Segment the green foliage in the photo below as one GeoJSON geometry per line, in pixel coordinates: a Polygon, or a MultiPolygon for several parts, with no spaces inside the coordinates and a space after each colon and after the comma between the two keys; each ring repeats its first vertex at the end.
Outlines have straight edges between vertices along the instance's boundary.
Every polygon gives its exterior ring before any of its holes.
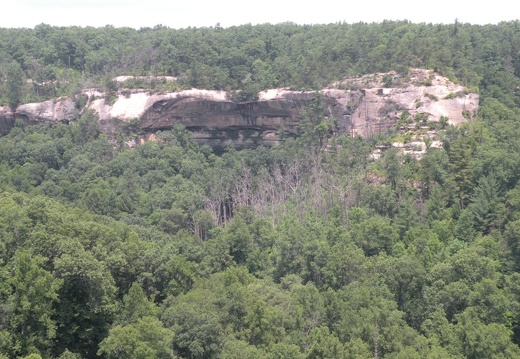
{"type": "Polygon", "coordinates": [[[87,111],[76,121],[72,124],[72,136],[74,143],[79,144],[85,144],[90,141],[98,138],[99,134],[98,121],[96,114],[90,111],[87,111]]]}
{"type": "Polygon", "coordinates": [[[391,87],[391,86],[393,82],[393,77],[389,74],[385,74],[382,79],[384,87],[391,87]]]}
{"type": "Polygon", "coordinates": [[[173,345],[176,351],[182,355],[194,358],[201,358],[213,356],[220,351],[223,344],[223,331],[218,320],[218,313],[210,308],[198,308],[191,303],[183,301],[165,312],[164,322],[168,325],[175,334],[173,345]]]}
{"type": "Polygon", "coordinates": [[[237,340],[229,341],[224,345],[222,352],[220,356],[223,359],[240,359],[245,357],[253,359],[260,359],[267,358],[265,351],[247,343],[248,342],[237,340]]]}
{"type": "Polygon", "coordinates": [[[454,99],[456,98],[456,94],[452,92],[449,93],[449,94],[444,97],[444,99],[450,100],[448,99],[454,99]]]}
{"type": "Polygon", "coordinates": [[[399,236],[394,226],[392,226],[389,220],[383,217],[376,215],[361,221],[352,223],[350,233],[354,242],[361,248],[364,250],[366,256],[372,256],[381,253],[391,253],[393,245],[397,242],[399,236]]]}
{"type": "MultiPolygon", "coordinates": [[[[170,29],[166,27],[136,30],[108,26],[100,28],[56,27],[42,24],[32,29],[2,29],[0,46],[3,64],[16,62],[28,78],[34,79],[31,96],[67,95],[80,84],[94,81],[98,87],[105,87],[111,92],[116,89],[111,79],[113,74],[133,74],[147,76],[166,75],[177,76],[177,82],[146,81],[145,87],[161,91],[171,88],[194,87],[241,90],[246,97],[256,95],[257,91],[278,86],[304,89],[318,88],[354,74],[383,72],[393,70],[406,77],[409,67],[423,67],[435,69],[451,79],[460,81],[470,88],[479,88],[482,94],[492,93],[500,100],[519,102],[511,90],[515,88],[519,71],[515,59],[518,52],[517,40],[519,31],[514,21],[484,26],[463,24],[455,34],[452,25],[414,24],[407,21],[385,21],[381,23],[334,24],[309,26],[290,23],[235,26],[225,29],[216,27],[204,28],[170,29]]],[[[123,85],[131,88],[142,87],[138,80],[123,85]]],[[[383,81],[387,87],[393,79],[386,77],[383,81]]],[[[429,77],[424,84],[432,84],[429,77]]]]}
{"type": "Polygon", "coordinates": [[[137,322],[140,319],[146,317],[158,317],[159,309],[155,304],[147,299],[146,295],[141,287],[138,283],[133,283],[129,290],[128,294],[123,297],[123,307],[120,320],[115,321],[123,325],[137,322]]]}
{"type": "MultiPolygon", "coordinates": [[[[182,126],[155,134],[157,139],[128,150],[100,132],[97,117],[88,111],[70,124],[40,125],[18,124],[0,139],[0,358],[244,358],[515,358],[519,356],[520,310],[519,266],[520,260],[520,153],[518,125],[519,28],[515,22],[481,26],[462,24],[437,25],[390,21],[377,24],[338,24],[307,26],[292,24],[180,29],[57,28],[42,24],[33,29],[0,29],[0,97],[5,104],[74,93],[86,83],[128,95],[128,88],[147,87],[160,91],[197,86],[235,91],[245,101],[253,100],[260,90],[276,86],[311,90],[355,74],[396,70],[405,77],[410,67],[425,66],[480,92],[481,108],[468,125],[448,126],[444,117],[436,127],[445,149],[429,148],[419,162],[390,148],[377,160],[368,159],[376,145],[393,141],[387,136],[369,139],[337,135],[337,120],[323,117],[327,99],[315,93],[301,123],[299,138],[286,138],[280,146],[237,151],[229,147],[216,155],[208,146],[198,146],[182,126]],[[178,82],[114,83],[112,74],[175,75],[178,82]],[[33,79],[31,91],[25,78],[33,79]]],[[[397,128],[410,126],[412,118],[403,111],[397,128]]],[[[134,135],[141,130],[131,121],[123,130],[134,135]]],[[[426,114],[417,114],[418,126],[429,125],[426,114]]],[[[398,79],[385,76],[382,83],[396,85],[398,79]]]]}
{"type": "Polygon", "coordinates": [[[7,88],[6,90],[8,98],[8,103],[11,108],[15,109],[22,102],[23,98],[24,82],[24,78],[22,70],[18,62],[11,62],[7,67],[6,75],[7,79],[7,88]]]}
{"type": "Polygon", "coordinates": [[[488,233],[492,230],[500,227],[505,209],[503,203],[500,202],[500,194],[498,182],[496,180],[492,175],[488,177],[482,177],[474,191],[468,207],[472,212],[475,219],[476,229],[485,233],[488,233]]]}
{"type": "Polygon", "coordinates": [[[21,356],[33,352],[45,353],[56,336],[56,323],[54,319],[54,305],[58,300],[58,292],[63,283],[62,279],[54,278],[52,274],[43,268],[47,259],[39,255],[34,256],[32,252],[20,250],[15,253],[13,260],[12,276],[7,283],[11,288],[12,293],[6,300],[12,311],[11,315],[2,319],[9,324],[11,334],[12,332],[11,352],[21,356]]]}
{"type": "Polygon", "coordinates": [[[163,327],[159,319],[152,317],[145,317],[138,319],[135,323],[122,326],[116,326],[110,329],[108,336],[100,343],[99,348],[98,355],[106,355],[107,358],[117,358],[136,359],[157,358],[164,359],[177,357],[173,354],[172,345],[172,340],[174,336],[172,331],[163,327]]]}

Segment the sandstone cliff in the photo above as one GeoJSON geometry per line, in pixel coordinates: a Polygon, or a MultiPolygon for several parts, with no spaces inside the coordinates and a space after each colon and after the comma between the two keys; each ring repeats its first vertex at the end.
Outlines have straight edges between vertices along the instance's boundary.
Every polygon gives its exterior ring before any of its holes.
{"type": "MultiPolygon", "coordinates": [[[[142,134],[169,129],[179,123],[192,131],[195,140],[216,147],[231,143],[238,147],[252,147],[260,144],[272,145],[280,141],[281,128],[288,136],[296,136],[303,109],[317,96],[316,92],[291,91],[286,89],[273,89],[260,93],[257,101],[245,102],[235,102],[228,92],[192,89],[170,93],[154,94],[140,90],[120,91],[110,103],[105,94],[92,90],[85,90],[84,94],[89,98],[85,109],[77,109],[71,98],[19,106],[13,114],[7,107],[0,108],[0,132],[6,134],[12,127],[17,118],[26,123],[71,121],[87,108],[92,110],[98,115],[101,129],[106,132],[113,132],[122,128],[125,123],[138,121],[142,134]]],[[[465,121],[477,112],[479,98],[477,94],[468,93],[464,88],[428,70],[414,69],[403,79],[395,73],[367,75],[360,78],[346,79],[320,91],[323,111],[322,117],[335,118],[338,125],[337,132],[365,136],[370,136],[395,128],[398,120],[430,122],[446,121],[452,124],[458,124],[465,121]]]]}

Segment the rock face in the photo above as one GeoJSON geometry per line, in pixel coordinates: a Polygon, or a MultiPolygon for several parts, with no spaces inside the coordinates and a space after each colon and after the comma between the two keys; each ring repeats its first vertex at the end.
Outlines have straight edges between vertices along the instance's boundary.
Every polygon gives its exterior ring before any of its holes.
{"type": "MultiPolygon", "coordinates": [[[[250,102],[234,102],[228,99],[227,94],[219,92],[184,91],[180,93],[151,98],[150,104],[141,116],[141,127],[146,130],[167,129],[177,124],[181,124],[194,132],[194,138],[201,143],[207,143],[214,147],[222,146],[231,141],[236,147],[254,147],[260,144],[267,145],[272,145],[280,141],[281,131],[290,136],[296,136],[303,108],[309,105],[316,94],[311,92],[275,91],[274,97],[267,93],[260,94],[259,100],[250,102]]],[[[344,108],[338,105],[335,99],[325,96],[322,100],[325,106],[322,116],[339,118],[343,116],[344,108]]]]}
{"type": "MultiPolygon", "coordinates": [[[[243,102],[232,101],[228,93],[221,91],[199,90],[194,89],[172,93],[151,95],[144,92],[136,92],[119,96],[115,103],[109,107],[103,97],[93,101],[89,107],[99,115],[101,127],[105,132],[118,127],[118,122],[127,122],[138,118],[142,132],[146,133],[170,129],[176,125],[182,125],[191,131],[195,140],[202,144],[208,144],[213,147],[221,147],[231,144],[239,148],[255,147],[261,144],[269,146],[279,143],[282,129],[286,136],[296,136],[303,109],[317,96],[316,92],[303,92],[280,90],[270,90],[259,94],[259,101],[243,102]]],[[[325,94],[321,97],[323,104],[323,117],[345,118],[345,107],[340,104],[343,98],[351,96],[346,92],[337,98],[325,94]]],[[[339,121],[344,128],[348,125],[344,121],[339,121]]],[[[325,93],[334,92],[326,89],[325,93]]]]}
{"type": "Polygon", "coordinates": [[[351,117],[350,130],[352,135],[359,135],[367,137],[383,132],[390,128],[394,127],[400,118],[404,123],[422,121],[425,125],[429,122],[438,122],[444,119],[449,124],[459,125],[475,115],[478,109],[479,101],[479,94],[469,93],[464,87],[454,84],[446,78],[427,70],[419,69],[410,70],[407,79],[402,79],[394,73],[370,75],[360,78],[347,80],[342,82],[343,86],[359,87],[364,95],[351,117]]]}
{"type": "Polygon", "coordinates": [[[32,103],[20,105],[16,110],[15,117],[19,118],[28,123],[44,123],[67,122],[71,121],[78,117],[79,112],[75,107],[74,103],[70,98],[54,101],[47,101],[39,103],[32,103]]]}
{"type": "Polygon", "coordinates": [[[15,119],[13,114],[9,107],[5,106],[1,106],[3,107],[0,107],[0,135],[7,134],[14,127],[15,123],[15,119]]]}
{"type": "MultiPolygon", "coordinates": [[[[121,91],[111,103],[103,93],[84,90],[89,99],[85,107],[97,113],[102,131],[114,132],[130,123],[139,124],[142,134],[168,129],[181,124],[194,133],[193,137],[197,142],[216,147],[232,144],[239,148],[253,147],[260,145],[274,145],[280,141],[282,131],[287,136],[296,136],[304,110],[319,98],[323,118],[336,118],[337,132],[368,137],[393,129],[399,121],[419,121],[428,122],[445,121],[452,124],[464,122],[476,113],[479,99],[478,95],[466,92],[463,88],[428,70],[413,69],[405,79],[394,73],[368,75],[360,78],[346,79],[318,92],[291,91],[284,89],[273,89],[260,93],[257,101],[245,102],[234,102],[229,93],[222,91],[200,90],[195,89],[163,94],[150,94],[144,91],[121,91]]],[[[78,117],[80,111],[74,107],[74,102],[70,99],[22,105],[13,113],[7,108],[0,108],[0,132],[6,134],[12,127],[16,119],[20,119],[26,123],[70,121],[78,117]]]]}
{"type": "Polygon", "coordinates": [[[17,107],[14,114],[8,106],[0,107],[0,134],[7,134],[14,127],[16,120],[20,120],[25,124],[69,122],[79,117],[79,112],[75,107],[75,103],[69,98],[52,101],[46,101],[39,103],[30,103],[21,105],[17,107]]]}

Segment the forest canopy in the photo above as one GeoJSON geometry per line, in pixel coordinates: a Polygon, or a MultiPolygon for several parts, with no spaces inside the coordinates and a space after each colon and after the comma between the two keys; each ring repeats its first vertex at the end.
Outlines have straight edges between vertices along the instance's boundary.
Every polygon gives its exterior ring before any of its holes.
{"type": "Polygon", "coordinates": [[[175,76],[177,82],[138,84],[159,92],[194,87],[254,92],[275,86],[314,90],[347,76],[394,70],[405,74],[409,67],[430,68],[482,95],[478,116],[460,127],[447,126],[439,131],[443,148],[428,147],[421,161],[390,148],[378,159],[370,159],[376,145],[390,141],[384,135],[370,139],[331,134],[326,139],[312,126],[297,138],[288,138],[279,146],[238,151],[230,147],[217,155],[210,147],[197,145],[183,126],[156,133],[156,139],[131,149],[99,130],[96,117],[88,112],[69,124],[17,125],[0,140],[0,358],[271,358],[520,358],[520,128],[519,124],[520,26],[516,21],[484,26],[467,24],[440,25],[386,22],[369,24],[294,25],[288,24],[174,30],[160,26],[144,29],[57,27],[41,24],[32,29],[0,29],[1,103],[11,105],[77,93],[81,88],[118,86],[111,81],[116,75],[175,76]]]}
{"type": "Polygon", "coordinates": [[[319,89],[343,77],[394,70],[405,72],[408,67],[420,67],[432,69],[475,90],[488,91],[505,101],[514,100],[518,105],[517,90],[520,72],[518,35],[520,26],[518,21],[501,23],[497,25],[473,25],[456,22],[450,25],[430,24],[416,24],[405,21],[385,21],[380,23],[371,23],[315,25],[299,25],[291,23],[202,28],[172,29],[162,26],[138,29],[107,27],[57,27],[41,24],[32,29],[12,29],[0,28],[0,72],[3,76],[1,98],[4,105],[13,101],[32,102],[39,98],[70,94],[80,89],[99,86],[110,87],[110,80],[118,75],[166,75],[178,77],[177,86],[232,90],[242,89],[251,94],[272,87],[290,87],[296,89],[319,89]],[[26,84],[19,84],[19,78],[32,81],[26,84]],[[21,86],[21,93],[11,91],[21,86]]]}

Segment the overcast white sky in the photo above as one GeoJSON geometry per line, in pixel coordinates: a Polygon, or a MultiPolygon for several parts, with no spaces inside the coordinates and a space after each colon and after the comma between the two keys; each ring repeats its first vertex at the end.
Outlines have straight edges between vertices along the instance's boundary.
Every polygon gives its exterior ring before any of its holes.
{"type": "Polygon", "coordinates": [[[285,0],[264,0],[260,1],[230,0],[64,0],[2,0],[0,4],[0,27],[33,27],[42,23],[58,26],[91,26],[98,27],[108,25],[119,27],[152,27],[159,24],[172,28],[200,27],[213,26],[219,23],[224,27],[245,24],[270,23],[274,24],[288,21],[303,24],[335,23],[341,21],[349,23],[361,22],[379,22],[385,20],[409,20],[415,23],[453,23],[457,18],[461,23],[482,24],[495,24],[501,21],[516,20],[520,18],[520,4],[513,0],[475,1],[449,0],[418,1],[404,0],[285,0]]]}

